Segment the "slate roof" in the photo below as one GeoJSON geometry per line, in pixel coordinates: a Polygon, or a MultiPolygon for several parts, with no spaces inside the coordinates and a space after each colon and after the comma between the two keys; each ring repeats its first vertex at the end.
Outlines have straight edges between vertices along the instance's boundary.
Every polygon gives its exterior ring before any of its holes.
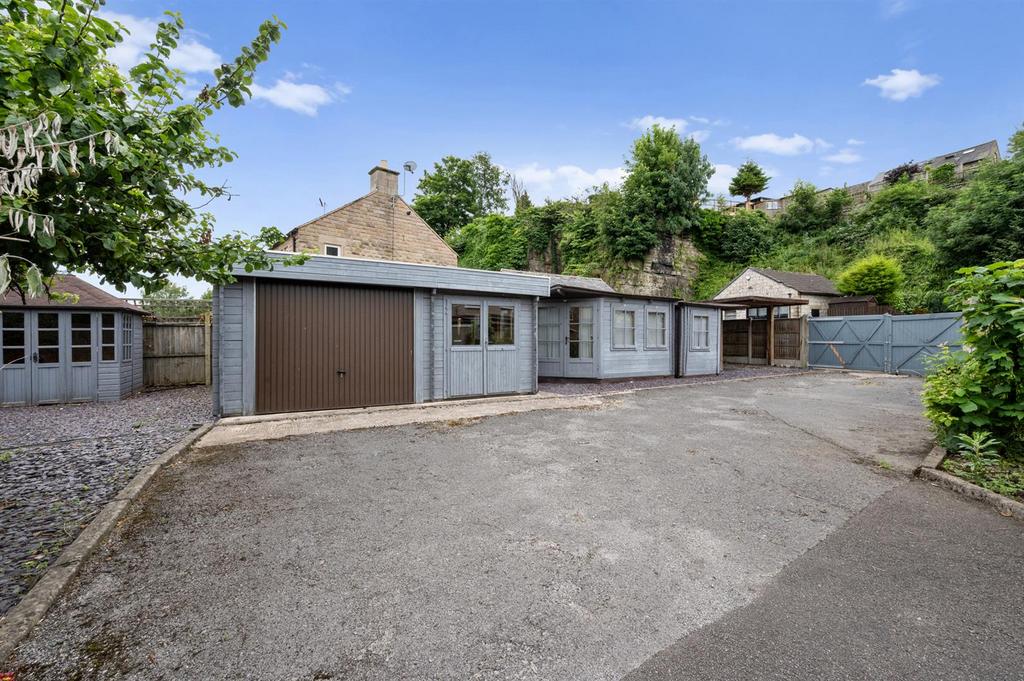
{"type": "Polygon", "coordinates": [[[125,310],[141,314],[145,314],[144,310],[131,305],[120,299],[72,275],[55,275],[51,291],[76,295],[78,299],[77,303],[69,300],[56,300],[45,297],[33,298],[27,296],[24,302],[18,293],[10,290],[0,299],[0,306],[15,307],[81,308],[125,310]]]}
{"type": "Polygon", "coordinates": [[[816,274],[781,271],[771,269],[750,267],[749,269],[797,291],[802,294],[841,295],[834,283],[826,277],[816,274]]]}
{"type": "Polygon", "coordinates": [[[933,167],[937,167],[947,163],[951,163],[955,166],[959,166],[972,163],[989,158],[999,159],[999,153],[998,144],[996,140],[990,140],[990,141],[964,149],[938,156],[923,162],[923,165],[929,165],[933,167]]]}

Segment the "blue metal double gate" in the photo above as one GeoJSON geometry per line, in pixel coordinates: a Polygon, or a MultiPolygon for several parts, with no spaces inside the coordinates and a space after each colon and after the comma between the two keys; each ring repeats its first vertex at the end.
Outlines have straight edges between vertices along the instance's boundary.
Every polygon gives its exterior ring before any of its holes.
{"type": "Polygon", "coordinates": [[[960,331],[961,317],[959,313],[937,313],[918,315],[874,315],[810,318],[808,341],[808,366],[819,368],[834,368],[902,374],[924,375],[928,369],[925,359],[939,352],[941,348],[959,349],[962,343],[960,331]]]}

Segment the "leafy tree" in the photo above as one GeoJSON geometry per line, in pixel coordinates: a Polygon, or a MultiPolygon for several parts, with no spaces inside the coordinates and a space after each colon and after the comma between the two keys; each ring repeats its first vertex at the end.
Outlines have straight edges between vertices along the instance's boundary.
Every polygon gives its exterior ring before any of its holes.
{"type": "Polygon", "coordinates": [[[1024,125],[1010,137],[1008,145],[1008,150],[1012,158],[1016,159],[1020,159],[1024,158],[1024,125]]]}
{"type": "Polygon", "coordinates": [[[158,300],[178,300],[187,299],[190,297],[187,289],[183,286],[167,281],[159,288],[150,292],[146,296],[147,299],[158,300]]]}
{"type": "Polygon", "coordinates": [[[940,261],[949,269],[981,263],[1016,259],[1024,257],[1024,155],[1019,154],[1011,159],[986,163],[973,175],[965,187],[949,202],[930,211],[926,221],[939,252],[940,261]]]}
{"type": "Polygon", "coordinates": [[[468,159],[450,155],[435,163],[433,172],[425,172],[418,185],[418,192],[413,201],[413,209],[439,234],[444,237],[450,230],[464,226],[475,219],[489,214],[508,210],[507,190],[511,177],[492,161],[490,155],[484,152],[479,152],[468,159]]]}
{"type": "Polygon", "coordinates": [[[626,163],[627,175],[622,188],[622,219],[606,226],[605,234],[612,254],[623,260],[640,259],[664,237],[683,234],[695,227],[700,219],[700,202],[707,194],[707,183],[714,171],[713,166],[701,152],[699,145],[691,139],[683,140],[673,128],[665,128],[655,125],[634,142],[631,156],[626,163]]]}
{"type": "Polygon", "coordinates": [[[948,353],[939,363],[936,371],[927,378],[923,398],[927,415],[944,445],[951,446],[955,437],[983,429],[1000,441],[1006,455],[1024,460],[1024,343],[1020,342],[1024,334],[1024,259],[1013,262],[998,262],[985,267],[964,268],[958,271],[962,276],[951,285],[950,304],[963,312],[962,336],[965,346],[970,347],[972,352],[948,353]]]}
{"type": "Polygon", "coordinates": [[[525,269],[527,265],[527,242],[523,227],[515,217],[493,214],[475,219],[466,225],[451,231],[446,237],[446,241],[459,255],[459,264],[463,267],[492,270],[511,269],[525,269]]]}
{"type": "Polygon", "coordinates": [[[899,265],[894,259],[881,255],[873,255],[861,259],[857,261],[841,274],[837,283],[837,288],[843,293],[849,295],[874,295],[880,304],[890,304],[894,302],[904,278],[899,265]]]}
{"type": "Polygon", "coordinates": [[[785,209],[778,219],[778,227],[782,230],[790,233],[797,234],[821,231],[828,226],[825,210],[819,192],[813,184],[803,181],[797,181],[787,200],[785,209]]]}
{"type": "Polygon", "coordinates": [[[545,205],[526,207],[516,211],[516,217],[522,225],[529,252],[535,254],[544,254],[552,272],[560,272],[562,266],[559,249],[563,230],[571,212],[576,209],[573,201],[548,201],[545,205]]]}
{"type": "Polygon", "coordinates": [[[761,167],[754,162],[748,160],[739,167],[735,176],[730,182],[729,191],[733,196],[744,196],[747,209],[749,209],[752,196],[765,190],[771,178],[767,176],[761,167]]]}
{"type": "Polygon", "coordinates": [[[214,70],[214,78],[191,102],[183,99],[184,76],[167,64],[185,26],[179,14],[170,13],[159,25],[153,45],[129,74],[122,74],[107,58],[108,51],[124,39],[126,30],[95,15],[100,1],[72,2],[52,0],[4,0],[0,5],[3,33],[0,42],[0,107],[4,112],[3,126],[14,126],[18,135],[12,138],[7,127],[1,131],[8,154],[0,157],[5,188],[32,175],[31,189],[21,188],[3,195],[0,216],[14,228],[5,238],[6,252],[0,255],[0,290],[10,285],[22,293],[40,289],[45,280],[62,268],[74,272],[90,270],[117,286],[132,284],[148,291],[160,286],[173,273],[213,283],[229,282],[231,266],[242,262],[248,270],[271,266],[263,250],[284,238],[278,230],[264,227],[255,238],[239,233],[213,238],[214,218],[189,202],[207,202],[228,194],[226,187],[211,185],[197,171],[226,164],[236,157],[205,126],[209,117],[226,103],[237,108],[250,96],[253,73],[279,39],[284,24],[276,19],[262,23],[254,40],[235,60],[214,70]]]}
{"type": "Polygon", "coordinates": [[[746,263],[768,252],[774,241],[774,228],[771,219],[761,211],[741,211],[731,214],[708,210],[703,212],[699,242],[702,250],[726,261],[738,263],[746,263]]]}

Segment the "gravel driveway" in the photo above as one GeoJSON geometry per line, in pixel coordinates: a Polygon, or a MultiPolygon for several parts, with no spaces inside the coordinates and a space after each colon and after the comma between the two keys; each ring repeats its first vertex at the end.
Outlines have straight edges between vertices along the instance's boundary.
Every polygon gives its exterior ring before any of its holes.
{"type": "Polygon", "coordinates": [[[204,449],[169,468],[116,536],[85,565],[78,580],[18,651],[10,669],[19,678],[180,678],[389,679],[393,678],[616,679],[683,636],[754,600],[783,568],[893,488],[916,483],[873,462],[883,458],[911,467],[930,446],[915,379],[818,374],[640,392],[612,398],[600,409],[532,413],[463,422],[314,435],[204,449]]]}
{"type": "Polygon", "coordinates": [[[141,394],[119,402],[93,403],[0,409],[0,614],[13,607],[44,570],[77,535],[82,527],[147,463],[197,425],[211,420],[212,407],[208,387],[198,387],[141,394]]]}

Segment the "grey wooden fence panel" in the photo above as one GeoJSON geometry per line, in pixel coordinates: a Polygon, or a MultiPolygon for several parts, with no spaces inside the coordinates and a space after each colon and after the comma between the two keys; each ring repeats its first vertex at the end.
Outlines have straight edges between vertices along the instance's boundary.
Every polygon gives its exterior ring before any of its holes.
{"type": "Polygon", "coordinates": [[[164,321],[147,320],[144,325],[143,373],[145,386],[163,387],[205,384],[208,380],[208,363],[210,355],[207,345],[209,337],[204,320],[186,320],[164,321]]]}
{"type": "Polygon", "coordinates": [[[945,347],[955,350],[961,348],[960,313],[937,313],[921,315],[869,315],[811,318],[809,322],[808,349],[809,367],[834,368],[902,374],[925,375],[928,370],[927,358],[945,347]]]}

